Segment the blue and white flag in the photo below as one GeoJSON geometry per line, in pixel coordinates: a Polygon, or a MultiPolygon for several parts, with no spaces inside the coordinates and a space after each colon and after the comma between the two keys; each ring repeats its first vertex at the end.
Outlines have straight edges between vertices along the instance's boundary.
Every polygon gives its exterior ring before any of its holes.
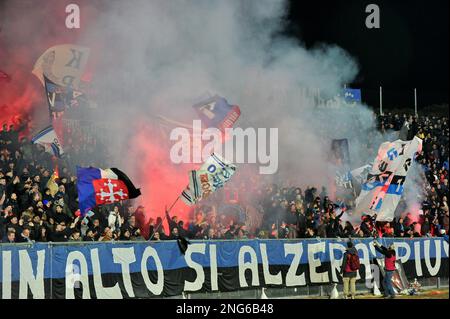
{"type": "Polygon", "coordinates": [[[354,186],[352,181],[356,181],[360,184],[364,183],[371,169],[371,165],[368,165],[368,164],[350,171],[348,171],[344,173],[338,171],[337,170],[335,180],[336,178],[336,185],[347,189],[352,189],[354,186]]]}
{"type": "Polygon", "coordinates": [[[336,172],[335,181],[337,186],[347,189],[349,189],[353,188],[351,172],[342,173],[338,171],[336,172]]]}
{"type": "Polygon", "coordinates": [[[218,155],[213,153],[204,163],[198,171],[193,170],[189,172],[189,186],[181,193],[181,198],[188,206],[195,204],[200,200],[208,197],[212,193],[223,186],[232,176],[235,172],[237,166],[225,160],[218,155]]]}
{"type": "Polygon", "coordinates": [[[360,103],[361,101],[361,90],[359,89],[355,89],[347,88],[345,89],[344,90],[344,99],[346,103],[360,103]]]}
{"type": "Polygon", "coordinates": [[[410,141],[397,140],[393,142],[386,142],[381,144],[378,151],[378,154],[373,163],[371,170],[362,186],[361,192],[356,200],[356,205],[355,212],[360,213],[377,214],[377,221],[392,221],[394,217],[394,213],[403,193],[408,170],[411,165],[416,153],[420,153],[422,148],[422,139],[415,137],[410,141]]]}
{"type": "Polygon", "coordinates": [[[46,152],[48,152],[54,155],[55,156],[61,158],[64,153],[63,149],[60,143],[56,133],[52,126],[51,125],[41,131],[34,136],[31,141],[34,144],[39,144],[43,146],[44,146],[46,152]]]}

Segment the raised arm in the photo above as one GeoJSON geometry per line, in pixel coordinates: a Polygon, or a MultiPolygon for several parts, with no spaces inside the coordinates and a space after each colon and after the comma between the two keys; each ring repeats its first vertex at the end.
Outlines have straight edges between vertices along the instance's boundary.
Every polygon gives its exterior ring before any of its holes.
{"type": "Polygon", "coordinates": [[[167,209],[167,205],[165,208],[165,213],[167,220],[171,220],[171,218],[169,214],[169,211],[167,209]]]}
{"type": "Polygon", "coordinates": [[[379,244],[379,243],[375,241],[374,244],[376,250],[382,254],[387,257],[390,257],[390,254],[388,253],[388,249],[385,247],[379,244]]]}

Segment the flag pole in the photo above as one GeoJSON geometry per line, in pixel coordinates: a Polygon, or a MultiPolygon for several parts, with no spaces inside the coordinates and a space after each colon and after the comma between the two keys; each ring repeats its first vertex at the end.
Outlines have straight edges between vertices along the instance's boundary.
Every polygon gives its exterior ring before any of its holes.
{"type": "Polygon", "coordinates": [[[177,202],[179,200],[180,196],[179,195],[169,208],[168,211],[169,213],[171,210],[177,202]]]}
{"type": "Polygon", "coordinates": [[[417,107],[417,90],[418,89],[414,88],[414,98],[415,110],[415,114],[416,118],[418,116],[417,107]]]}
{"type": "MultiPolygon", "coordinates": [[[[166,217],[166,214],[164,214],[163,218],[159,224],[154,230],[153,233],[149,239],[150,242],[152,240],[155,233],[157,229],[159,229],[162,225],[162,224],[164,221],[166,217]]],[[[180,196],[178,196],[172,204],[167,211],[168,214],[177,202],[179,200],[180,196]]]]}
{"type": "Polygon", "coordinates": [[[383,115],[382,104],[382,86],[380,86],[380,90],[379,101],[380,113],[381,117],[383,115]]]}

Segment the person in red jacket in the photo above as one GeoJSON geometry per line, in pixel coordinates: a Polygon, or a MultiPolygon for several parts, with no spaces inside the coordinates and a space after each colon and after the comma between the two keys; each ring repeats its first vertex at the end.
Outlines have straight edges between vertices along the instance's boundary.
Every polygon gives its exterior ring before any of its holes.
{"type": "Polygon", "coordinates": [[[356,279],[360,266],[360,262],[357,250],[356,249],[353,244],[350,240],[347,244],[347,249],[343,257],[343,262],[341,270],[341,274],[343,278],[343,295],[344,299],[348,299],[350,291],[350,298],[355,300],[356,290],[356,279]]]}
{"type": "Polygon", "coordinates": [[[395,292],[392,283],[392,279],[394,272],[396,269],[395,261],[396,263],[396,254],[393,243],[387,248],[381,245],[376,241],[374,241],[374,245],[376,250],[385,256],[385,275],[383,280],[385,289],[385,297],[390,299],[395,298],[395,292]]]}

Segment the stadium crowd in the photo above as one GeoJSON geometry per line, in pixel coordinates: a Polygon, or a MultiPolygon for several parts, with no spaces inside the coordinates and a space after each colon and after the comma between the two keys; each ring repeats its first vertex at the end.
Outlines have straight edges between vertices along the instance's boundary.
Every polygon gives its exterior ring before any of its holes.
{"type": "MultiPolygon", "coordinates": [[[[449,137],[448,117],[409,117],[395,113],[378,117],[381,132],[389,130],[400,131],[407,122],[407,140],[416,135],[423,139],[423,151],[417,159],[425,172],[426,182],[422,187],[426,195],[418,214],[406,211],[391,223],[375,223],[375,216],[363,215],[360,221],[351,223],[348,218],[344,220],[344,214],[349,214],[351,207],[343,200],[337,199],[334,203],[329,199],[326,188],[307,187],[303,190],[297,187],[280,187],[271,184],[259,192],[258,210],[262,215],[262,224],[253,230],[241,218],[233,218],[218,211],[216,205],[202,205],[194,211],[192,220],[186,222],[167,212],[165,217],[143,223],[143,207],[134,208],[128,203],[124,205],[108,205],[97,207],[87,216],[81,217],[78,208],[76,177],[70,169],[70,160],[59,161],[60,174],[54,174],[55,160],[38,145],[34,145],[25,137],[19,139],[19,129],[3,125],[0,135],[0,239],[2,243],[25,242],[107,241],[116,240],[155,240],[176,239],[180,236],[199,239],[285,238],[342,237],[370,237],[374,236],[397,237],[442,236],[448,234],[449,213],[447,197],[448,189],[449,151],[448,147],[449,137]],[[148,231],[149,239],[142,236],[144,227],[148,231]]],[[[67,148],[68,158],[77,159],[85,157],[94,150],[80,147],[72,143],[67,148]]]]}

